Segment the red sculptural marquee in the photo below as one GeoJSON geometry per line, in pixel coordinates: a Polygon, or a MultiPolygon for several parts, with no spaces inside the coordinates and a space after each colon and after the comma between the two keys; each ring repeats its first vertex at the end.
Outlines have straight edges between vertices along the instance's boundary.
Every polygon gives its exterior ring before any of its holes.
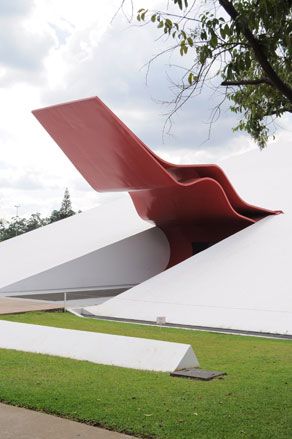
{"type": "Polygon", "coordinates": [[[216,165],[177,165],[166,162],[153,153],[143,142],[122,123],[100,99],[94,97],[87,99],[58,105],[33,111],[35,116],[93,188],[98,191],[128,191],[138,213],[143,219],[151,221],[163,230],[169,240],[171,251],[169,266],[176,264],[205,248],[250,225],[268,215],[279,213],[251,205],[241,199],[220,167],[216,165]]]}

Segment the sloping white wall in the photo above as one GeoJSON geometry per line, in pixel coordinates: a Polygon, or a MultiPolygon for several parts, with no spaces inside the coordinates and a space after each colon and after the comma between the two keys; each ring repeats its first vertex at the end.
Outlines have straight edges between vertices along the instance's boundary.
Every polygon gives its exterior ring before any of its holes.
{"type": "Polygon", "coordinates": [[[165,316],[168,322],[183,324],[286,334],[292,334],[292,276],[291,272],[292,244],[292,150],[290,145],[284,145],[280,148],[270,148],[262,153],[258,150],[233,158],[223,166],[240,194],[249,202],[273,209],[283,209],[285,214],[266,218],[191,258],[99,306],[86,308],[93,314],[106,316],[155,321],[157,316],[165,316]]]}
{"type": "Polygon", "coordinates": [[[291,227],[284,215],[264,220],[219,243],[211,248],[158,275],[99,306],[86,308],[90,312],[97,315],[152,321],[156,321],[157,316],[165,316],[167,321],[173,323],[275,333],[292,334],[291,283],[291,251],[283,245],[283,232],[291,233],[291,227]]]}
{"type": "Polygon", "coordinates": [[[163,232],[139,218],[128,194],[122,194],[119,199],[107,203],[99,207],[0,243],[0,292],[17,291],[44,290],[70,288],[79,288],[82,284],[95,287],[111,284],[130,284],[140,282],[164,269],[168,262],[169,256],[169,246],[163,232]]]}
{"type": "Polygon", "coordinates": [[[93,289],[97,288],[133,285],[140,283],[164,270],[168,263],[170,252],[168,241],[163,232],[159,229],[155,227],[135,235],[117,242],[74,260],[50,269],[44,272],[3,288],[0,292],[21,292],[63,290],[69,291],[71,289],[93,289]]]}

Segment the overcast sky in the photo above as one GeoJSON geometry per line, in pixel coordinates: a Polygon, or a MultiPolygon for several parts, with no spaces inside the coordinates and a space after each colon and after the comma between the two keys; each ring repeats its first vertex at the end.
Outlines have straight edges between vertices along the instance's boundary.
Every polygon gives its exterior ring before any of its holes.
{"type": "MultiPolygon", "coordinates": [[[[218,100],[211,89],[193,100],[175,117],[171,136],[161,137],[167,110],[159,101],[170,99],[171,91],[167,76],[175,78],[178,72],[175,68],[165,71],[165,64],[181,61],[167,56],[156,61],[151,67],[147,85],[145,80],[146,70],[143,65],[163,47],[163,41],[156,41],[157,34],[151,26],[138,27],[129,25],[121,12],[111,24],[111,20],[122,0],[99,1],[95,0],[0,0],[0,149],[0,216],[8,219],[16,213],[15,205],[20,205],[19,213],[22,217],[38,211],[47,216],[53,208],[59,208],[65,188],[69,188],[75,210],[85,210],[99,204],[111,195],[95,193],[31,114],[33,109],[67,101],[97,95],[147,144],[169,161],[184,163],[199,162],[213,162],[255,146],[248,137],[241,134],[236,135],[231,131],[236,119],[225,107],[208,140],[210,112],[218,100]]],[[[288,119],[283,118],[280,130],[275,142],[288,142],[292,138],[288,119]]],[[[154,7],[167,1],[136,0],[136,7],[149,5],[154,7]]]]}

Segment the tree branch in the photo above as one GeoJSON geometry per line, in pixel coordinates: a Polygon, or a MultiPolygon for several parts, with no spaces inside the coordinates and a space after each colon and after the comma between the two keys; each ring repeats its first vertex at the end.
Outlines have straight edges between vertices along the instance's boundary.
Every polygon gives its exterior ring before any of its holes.
{"type": "Polygon", "coordinates": [[[237,81],[229,81],[227,80],[222,82],[221,85],[224,86],[232,86],[251,85],[255,85],[264,84],[273,85],[272,81],[268,78],[261,78],[257,79],[253,79],[255,80],[249,79],[245,79],[237,81]]]}
{"type": "Polygon", "coordinates": [[[255,56],[260,65],[274,86],[292,103],[292,88],[281,79],[271,65],[267,58],[265,54],[262,46],[257,38],[253,34],[250,30],[245,20],[241,18],[239,13],[235,8],[230,0],[219,0],[219,3],[233,20],[234,20],[240,30],[250,44],[253,50],[255,56]]]}
{"type": "Polygon", "coordinates": [[[178,18],[181,20],[195,21],[196,22],[201,23],[201,20],[199,19],[193,18],[186,15],[181,15],[170,13],[165,12],[161,11],[158,11],[155,13],[161,16],[167,16],[171,17],[178,18]]]}

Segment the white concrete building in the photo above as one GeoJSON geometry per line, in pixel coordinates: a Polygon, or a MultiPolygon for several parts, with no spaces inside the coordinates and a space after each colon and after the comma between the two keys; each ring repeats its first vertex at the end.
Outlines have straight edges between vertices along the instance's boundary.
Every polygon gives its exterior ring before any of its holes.
{"type": "Polygon", "coordinates": [[[97,306],[86,308],[86,312],[99,317],[155,322],[158,316],[166,317],[166,322],[173,324],[278,334],[292,334],[292,277],[291,272],[292,246],[292,152],[290,144],[275,148],[271,147],[264,151],[256,150],[234,157],[221,165],[241,196],[251,203],[273,210],[282,210],[283,214],[266,217],[178,264],[167,269],[170,256],[169,240],[162,230],[139,218],[129,197],[123,194],[117,201],[104,204],[97,208],[4,242],[0,243],[0,295],[15,292],[87,290],[109,287],[129,287],[129,290],[97,306]]]}

